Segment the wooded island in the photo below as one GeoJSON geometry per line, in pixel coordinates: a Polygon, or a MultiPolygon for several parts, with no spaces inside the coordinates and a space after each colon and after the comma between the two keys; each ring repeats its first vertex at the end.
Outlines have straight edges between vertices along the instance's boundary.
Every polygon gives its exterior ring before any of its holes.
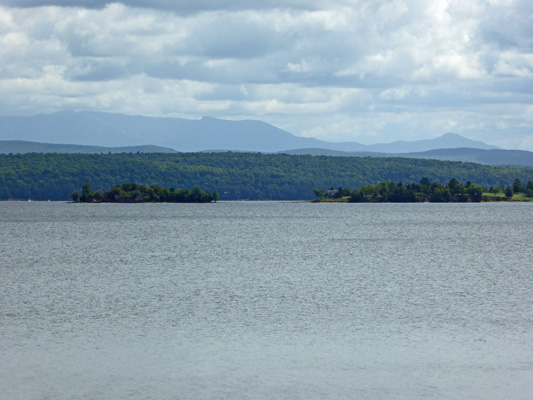
{"type": "Polygon", "coordinates": [[[217,191],[211,193],[205,192],[198,187],[193,188],[192,190],[184,189],[164,188],[158,185],[153,185],[149,187],[132,183],[125,183],[121,185],[116,185],[107,191],[98,190],[93,192],[92,187],[88,184],[83,184],[81,195],[77,190],[70,195],[73,202],[92,203],[100,203],[104,202],[119,203],[134,203],[157,202],[182,203],[206,203],[218,201],[219,195],[217,191]]]}

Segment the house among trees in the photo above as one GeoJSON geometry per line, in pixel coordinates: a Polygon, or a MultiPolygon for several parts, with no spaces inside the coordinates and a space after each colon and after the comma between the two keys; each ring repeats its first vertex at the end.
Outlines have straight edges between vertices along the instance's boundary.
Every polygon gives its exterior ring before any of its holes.
{"type": "Polygon", "coordinates": [[[340,190],[332,189],[328,189],[327,193],[327,197],[330,198],[336,198],[339,191],[340,190]]]}

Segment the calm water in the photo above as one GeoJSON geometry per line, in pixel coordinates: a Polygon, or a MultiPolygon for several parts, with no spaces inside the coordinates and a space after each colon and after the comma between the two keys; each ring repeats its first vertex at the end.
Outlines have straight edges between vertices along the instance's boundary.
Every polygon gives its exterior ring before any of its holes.
{"type": "Polygon", "coordinates": [[[74,205],[58,203],[5,203],[0,203],[0,397],[4,399],[396,399],[532,399],[533,387],[533,204],[321,204],[253,202],[194,205],[166,204],[124,205],[74,205]]]}

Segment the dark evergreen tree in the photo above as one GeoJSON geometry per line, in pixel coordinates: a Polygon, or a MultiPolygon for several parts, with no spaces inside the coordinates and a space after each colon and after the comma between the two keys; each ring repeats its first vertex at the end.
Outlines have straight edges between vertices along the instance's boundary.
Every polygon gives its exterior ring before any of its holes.
{"type": "Polygon", "coordinates": [[[515,179],[513,183],[513,191],[514,193],[518,193],[523,192],[522,187],[522,185],[519,179],[515,179]]]}

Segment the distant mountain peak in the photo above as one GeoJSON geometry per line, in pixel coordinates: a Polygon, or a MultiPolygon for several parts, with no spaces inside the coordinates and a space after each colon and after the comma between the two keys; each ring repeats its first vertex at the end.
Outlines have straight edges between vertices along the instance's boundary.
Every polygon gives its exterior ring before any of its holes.
{"type": "Polygon", "coordinates": [[[451,132],[448,132],[439,137],[452,138],[458,138],[456,137],[465,138],[459,134],[451,132]]]}
{"type": "Polygon", "coordinates": [[[297,136],[260,120],[247,120],[235,121],[205,116],[198,120],[162,117],[148,117],[111,113],[64,110],[51,114],[41,114],[30,117],[0,117],[0,140],[22,140],[45,143],[71,144],[113,147],[148,145],[154,145],[186,152],[210,150],[233,151],[277,152],[295,149],[308,148],[348,151],[382,152],[391,154],[417,152],[446,148],[465,148],[492,149],[497,148],[478,141],[471,140],[454,133],[447,133],[437,138],[414,141],[399,141],[385,144],[365,145],[355,142],[334,143],[316,139],[297,136]]]}
{"type": "Polygon", "coordinates": [[[420,152],[438,149],[465,148],[472,148],[489,150],[490,149],[498,149],[498,147],[489,145],[483,142],[469,139],[456,133],[449,132],[433,139],[427,139],[412,141],[401,140],[390,143],[384,143],[367,146],[366,151],[388,153],[405,153],[420,152]]]}
{"type": "Polygon", "coordinates": [[[481,141],[469,139],[459,134],[451,132],[447,132],[435,140],[448,141],[454,146],[451,148],[461,148],[466,147],[482,149],[487,149],[485,150],[494,149],[501,149],[496,146],[489,145],[481,141]]]}

